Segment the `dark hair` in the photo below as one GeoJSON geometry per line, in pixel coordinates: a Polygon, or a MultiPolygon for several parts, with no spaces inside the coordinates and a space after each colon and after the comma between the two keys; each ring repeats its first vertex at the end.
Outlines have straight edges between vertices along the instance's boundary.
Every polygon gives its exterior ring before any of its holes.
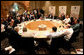
{"type": "Polygon", "coordinates": [[[80,23],[80,20],[77,20],[77,23],[80,23]]]}
{"type": "Polygon", "coordinates": [[[73,17],[71,17],[70,20],[71,20],[70,24],[73,25],[74,21],[73,17]]]}
{"type": "Polygon", "coordinates": [[[57,31],[57,27],[52,27],[52,29],[55,33],[57,31]]]}
{"type": "Polygon", "coordinates": [[[74,22],[73,17],[70,18],[72,22],[73,20],[74,22]]]}

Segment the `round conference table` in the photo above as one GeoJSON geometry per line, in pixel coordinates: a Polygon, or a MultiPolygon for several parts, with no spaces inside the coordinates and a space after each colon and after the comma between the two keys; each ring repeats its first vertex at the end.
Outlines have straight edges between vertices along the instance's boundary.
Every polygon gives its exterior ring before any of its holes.
{"type": "Polygon", "coordinates": [[[36,20],[26,21],[19,24],[18,23],[16,27],[20,28],[19,29],[19,33],[18,31],[19,35],[21,35],[23,37],[28,37],[41,38],[47,38],[47,34],[48,34],[52,31],[52,27],[56,26],[57,28],[57,32],[61,31],[59,30],[64,30],[64,27],[67,25],[65,24],[60,20],[56,19],[58,20],[54,19],[48,19],[40,20],[42,19],[38,19],[36,20]],[[46,29],[44,30],[39,30],[38,26],[43,24],[46,25],[46,29]],[[23,29],[24,27],[28,30],[25,32],[23,32],[23,29]]]}

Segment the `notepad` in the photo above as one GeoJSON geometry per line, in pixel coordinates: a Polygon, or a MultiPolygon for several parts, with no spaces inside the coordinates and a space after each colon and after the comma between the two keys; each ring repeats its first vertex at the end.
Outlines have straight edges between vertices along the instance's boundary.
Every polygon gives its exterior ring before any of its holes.
{"type": "Polygon", "coordinates": [[[76,53],[79,54],[83,54],[83,49],[76,49],[76,53]]]}

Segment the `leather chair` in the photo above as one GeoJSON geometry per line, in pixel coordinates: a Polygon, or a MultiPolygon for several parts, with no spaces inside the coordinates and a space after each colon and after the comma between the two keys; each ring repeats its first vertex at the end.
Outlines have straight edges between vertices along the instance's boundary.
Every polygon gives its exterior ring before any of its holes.
{"type": "Polygon", "coordinates": [[[29,54],[33,54],[34,52],[34,38],[32,37],[27,38],[29,37],[25,38],[27,37],[21,37],[20,41],[19,42],[19,48],[25,51],[29,54]]]}

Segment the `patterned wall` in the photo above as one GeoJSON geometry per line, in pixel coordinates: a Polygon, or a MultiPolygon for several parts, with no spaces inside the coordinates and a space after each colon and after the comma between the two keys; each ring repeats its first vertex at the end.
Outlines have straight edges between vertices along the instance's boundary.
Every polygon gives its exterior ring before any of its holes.
{"type": "Polygon", "coordinates": [[[68,16],[71,12],[71,6],[79,6],[80,4],[80,11],[79,15],[82,19],[83,17],[83,1],[29,1],[31,2],[27,1],[4,1],[6,2],[2,1],[1,2],[1,17],[6,17],[7,14],[10,8],[12,3],[17,2],[21,4],[22,7],[23,5],[24,9],[30,9],[41,8],[46,11],[44,12],[48,14],[49,12],[49,6],[56,6],[56,14],[58,17],[59,11],[59,6],[67,6],[67,10],[66,13],[68,16]]]}
{"type": "Polygon", "coordinates": [[[83,17],[83,1],[32,1],[30,2],[31,6],[30,4],[31,9],[34,8],[38,8],[36,7],[41,8],[46,11],[44,12],[48,14],[49,12],[49,8],[48,10],[49,6],[56,6],[56,15],[60,14],[59,13],[59,6],[67,6],[67,9],[66,14],[69,15],[70,15],[71,11],[71,6],[80,6],[80,11],[79,15],[82,19],[83,17]]]}

